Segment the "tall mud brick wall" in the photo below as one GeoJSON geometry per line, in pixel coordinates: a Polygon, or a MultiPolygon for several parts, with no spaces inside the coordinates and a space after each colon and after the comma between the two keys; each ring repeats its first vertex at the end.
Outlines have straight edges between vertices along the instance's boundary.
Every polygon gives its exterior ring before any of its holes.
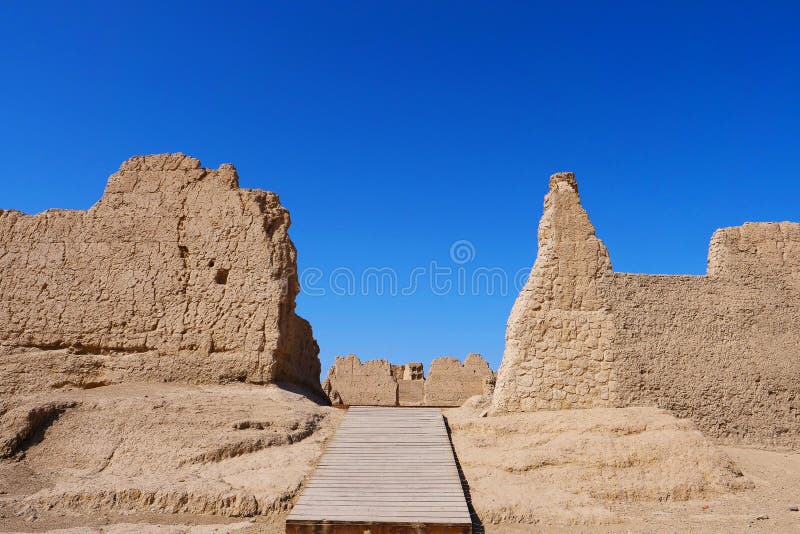
{"type": "Polygon", "coordinates": [[[59,373],[84,381],[87,373],[99,381],[150,380],[285,382],[297,384],[320,394],[318,348],[308,323],[295,314],[295,298],[299,290],[295,249],[288,235],[290,219],[275,193],[239,188],[236,170],[229,164],[214,170],[202,168],[199,160],[180,154],[165,154],[128,159],[109,179],[103,198],[87,211],[49,210],[33,216],[14,211],[0,211],[0,361],[8,373],[15,365],[24,368],[28,358],[51,358],[58,361],[59,373]]]}
{"type": "Polygon", "coordinates": [[[610,406],[655,405],[696,421],[705,433],[732,442],[796,446],[800,440],[800,223],[753,223],[717,230],[711,239],[706,276],[643,275],[612,272],[609,255],[581,205],[577,184],[571,172],[552,175],[539,230],[539,251],[529,280],[517,299],[508,321],[505,352],[493,399],[494,412],[610,406]]]}

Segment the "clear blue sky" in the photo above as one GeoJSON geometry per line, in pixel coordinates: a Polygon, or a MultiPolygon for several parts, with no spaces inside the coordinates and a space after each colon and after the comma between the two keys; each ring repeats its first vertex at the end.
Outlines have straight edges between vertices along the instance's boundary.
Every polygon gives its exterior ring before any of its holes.
{"type": "MultiPolygon", "coordinates": [[[[536,254],[536,230],[549,173],[563,169],[576,171],[583,200],[617,270],[651,273],[704,273],[709,238],[715,228],[762,220],[799,220],[800,118],[800,4],[793,2],[663,2],[608,3],[460,2],[52,2],[0,2],[0,207],[37,212],[49,207],[88,208],[101,196],[106,177],[131,155],[183,150],[212,168],[229,161],[238,167],[242,186],[276,191],[291,212],[301,271],[319,269],[323,291],[334,268],[348,268],[358,277],[367,267],[392,267],[404,286],[417,266],[460,267],[468,277],[479,267],[497,267],[511,273],[531,266],[536,254]],[[450,261],[450,246],[456,240],[469,240],[476,256],[463,265],[450,261]]],[[[438,295],[424,281],[411,295],[333,294],[300,296],[297,311],[311,321],[322,351],[323,373],[335,354],[357,353],[363,359],[382,357],[401,362],[481,351],[496,368],[503,352],[505,323],[516,292],[438,295]]]]}

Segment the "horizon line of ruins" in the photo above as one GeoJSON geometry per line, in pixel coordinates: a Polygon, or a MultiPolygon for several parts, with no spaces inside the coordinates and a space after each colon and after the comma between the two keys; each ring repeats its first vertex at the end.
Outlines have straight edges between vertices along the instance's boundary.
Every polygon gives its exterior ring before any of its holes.
{"type": "MultiPolygon", "coordinates": [[[[507,323],[505,352],[496,376],[480,357],[444,362],[424,380],[421,369],[338,358],[321,384],[319,350],[310,324],[295,313],[295,300],[304,284],[313,295],[325,273],[297,269],[297,252],[288,234],[290,216],[275,193],[240,188],[233,164],[205,170],[197,159],[179,153],[132,157],[110,176],[103,197],[87,211],[49,210],[36,215],[0,209],[0,355],[10,358],[60,362],[51,382],[72,385],[150,380],[198,383],[282,383],[302,387],[318,402],[348,404],[366,402],[399,405],[458,405],[473,394],[492,398],[489,414],[598,407],[655,406],[693,420],[702,431],[722,441],[790,446],[800,444],[800,357],[800,223],[751,223],[718,229],[711,238],[705,275],[651,275],[613,271],[610,256],[583,207],[574,174],[565,172],[551,175],[538,231],[538,251],[532,268],[513,273],[472,264],[476,250],[471,241],[454,241],[446,269],[447,291],[519,292],[507,323]]],[[[326,290],[379,291],[402,296],[405,289],[392,269],[373,268],[365,274],[346,273],[326,290]]]]}

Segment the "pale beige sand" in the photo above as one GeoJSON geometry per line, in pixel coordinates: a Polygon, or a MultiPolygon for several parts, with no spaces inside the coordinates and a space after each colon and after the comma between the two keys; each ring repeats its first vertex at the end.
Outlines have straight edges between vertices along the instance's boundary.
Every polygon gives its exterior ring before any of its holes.
{"type": "Polygon", "coordinates": [[[769,532],[800,532],[800,512],[788,511],[791,506],[800,504],[800,454],[716,446],[696,431],[692,423],[654,408],[599,409],[552,411],[481,418],[481,407],[472,401],[467,407],[445,411],[451,427],[453,443],[469,485],[474,507],[488,533],[559,532],[735,532],[745,530],[769,532]],[[769,519],[755,519],[766,514],[769,519]]]}
{"type": "Polygon", "coordinates": [[[282,517],[307,474],[312,471],[323,446],[343,413],[339,410],[319,406],[300,395],[272,386],[229,385],[223,386],[200,386],[165,384],[131,384],[7,399],[0,410],[0,444],[24,429],[13,456],[0,462],[0,530],[24,530],[104,524],[110,521],[128,523],[125,514],[158,514],[157,522],[170,524],[181,521],[181,516],[206,516],[205,524],[219,522],[215,517],[282,517]],[[23,415],[56,404],[62,411],[51,423],[38,421],[33,428],[23,415]],[[109,513],[120,517],[103,519],[109,513]]]}
{"type": "MultiPolygon", "coordinates": [[[[285,515],[305,475],[309,474],[343,412],[318,406],[300,396],[274,387],[236,385],[220,387],[153,384],[105,387],[50,395],[49,401],[73,403],[42,433],[25,442],[17,456],[0,462],[0,532],[135,533],[283,533],[285,515]]],[[[800,532],[800,512],[790,512],[788,507],[800,504],[800,453],[714,446],[689,423],[652,408],[566,410],[481,418],[483,407],[473,400],[466,408],[444,410],[476,510],[487,533],[578,532],[800,532]]],[[[13,402],[37,404],[34,398],[15,398],[13,402]]]]}

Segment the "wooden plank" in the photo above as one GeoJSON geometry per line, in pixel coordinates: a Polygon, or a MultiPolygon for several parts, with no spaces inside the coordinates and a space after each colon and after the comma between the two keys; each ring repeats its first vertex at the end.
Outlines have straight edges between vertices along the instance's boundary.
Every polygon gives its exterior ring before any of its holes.
{"type": "Polygon", "coordinates": [[[383,517],[396,516],[410,517],[415,520],[421,517],[428,517],[455,516],[462,517],[464,513],[469,514],[466,504],[460,506],[440,506],[432,504],[426,506],[417,503],[403,507],[391,503],[373,504],[363,504],[351,503],[347,505],[312,503],[307,505],[299,504],[295,506],[297,514],[318,514],[323,513],[327,515],[336,514],[353,516],[366,514],[372,517],[379,516],[383,517]]]}
{"type": "Polygon", "coordinates": [[[406,513],[400,512],[374,513],[369,511],[355,510],[352,514],[344,510],[337,510],[335,506],[323,512],[298,512],[292,515],[292,520],[317,520],[321,522],[337,520],[380,523],[387,522],[432,523],[456,523],[463,522],[464,514],[455,512],[451,513],[417,512],[410,512],[406,513]],[[319,517],[324,514],[324,518],[319,517]]]}
{"type": "MultiPolygon", "coordinates": [[[[436,496],[460,496],[458,492],[449,490],[445,488],[419,489],[417,488],[397,488],[385,487],[375,489],[374,494],[400,494],[413,496],[416,495],[425,496],[429,495],[436,496]]],[[[341,494],[357,496],[364,495],[369,486],[362,487],[344,486],[345,487],[327,486],[316,486],[308,493],[316,495],[337,495],[341,494]]]]}
{"type": "Polygon", "coordinates": [[[366,529],[373,533],[390,534],[421,533],[436,534],[465,534],[471,532],[471,520],[449,439],[440,410],[428,408],[391,408],[351,407],[321,458],[318,466],[287,518],[286,531],[291,534],[324,533],[363,533],[366,529]]]}
{"type": "Polygon", "coordinates": [[[329,493],[320,492],[308,494],[297,500],[298,504],[305,503],[335,501],[344,503],[351,502],[397,502],[401,503],[412,502],[421,502],[425,503],[434,502],[449,502],[460,503],[459,497],[456,493],[443,495],[433,494],[422,495],[408,494],[400,492],[388,492],[371,495],[369,499],[365,499],[355,493],[340,495],[336,493],[329,493]]]}
{"type": "Polygon", "coordinates": [[[313,521],[306,522],[299,520],[286,525],[286,534],[363,534],[366,530],[373,534],[418,534],[422,532],[429,534],[472,534],[471,526],[467,526],[460,524],[429,524],[413,523],[376,525],[372,523],[363,523],[342,521],[327,523],[321,525],[317,522],[313,521]]]}
{"type": "Polygon", "coordinates": [[[398,495],[392,494],[384,494],[381,496],[372,496],[368,499],[359,499],[354,496],[348,499],[337,499],[337,495],[315,496],[303,497],[296,502],[295,506],[314,506],[318,504],[321,507],[332,501],[335,501],[342,506],[352,506],[369,505],[384,506],[388,503],[399,508],[420,507],[439,506],[439,503],[448,503],[443,505],[445,508],[466,506],[465,500],[456,500],[457,495],[451,495],[442,497],[430,496],[415,498],[402,497],[402,494],[398,495]]]}

